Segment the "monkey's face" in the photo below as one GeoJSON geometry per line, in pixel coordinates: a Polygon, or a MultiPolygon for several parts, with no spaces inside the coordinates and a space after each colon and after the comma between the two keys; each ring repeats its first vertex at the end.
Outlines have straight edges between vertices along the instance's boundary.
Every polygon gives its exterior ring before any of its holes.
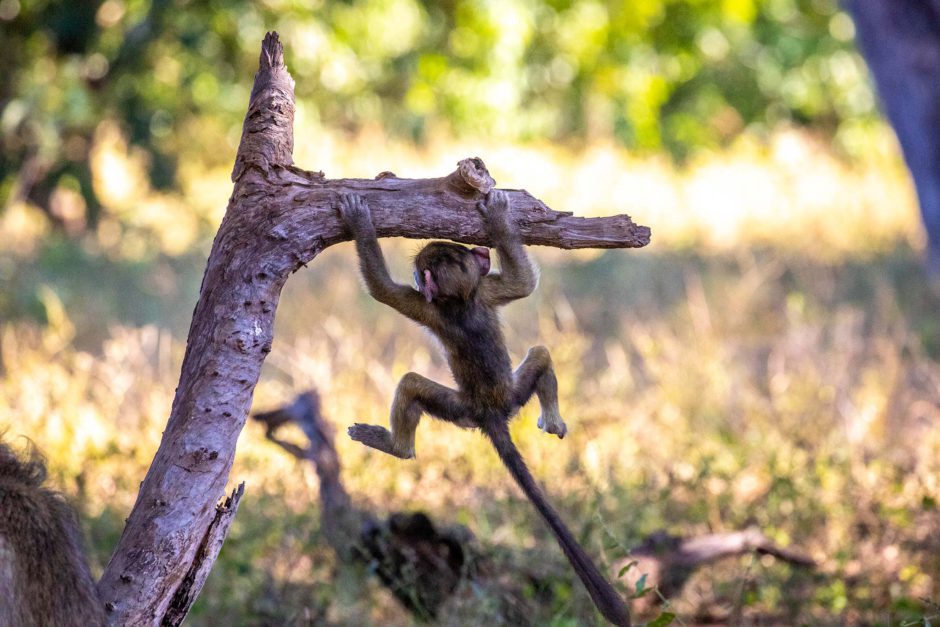
{"type": "Polygon", "coordinates": [[[423,248],[416,257],[414,275],[415,285],[429,303],[436,298],[447,298],[465,301],[472,298],[482,278],[489,272],[490,266],[489,249],[484,247],[467,248],[458,244],[443,242],[432,242],[423,248]]]}

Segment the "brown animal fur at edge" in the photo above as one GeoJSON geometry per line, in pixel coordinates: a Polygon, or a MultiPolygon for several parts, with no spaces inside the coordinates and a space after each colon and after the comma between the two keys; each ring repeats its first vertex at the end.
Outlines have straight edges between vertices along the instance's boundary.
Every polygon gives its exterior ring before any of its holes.
{"type": "Polygon", "coordinates": [[[34,451],[20,457],[7,445],[0,441],[0,625],[7,627],[30,627],[52,625],[79,625],[92,627],[105,624],[104,608],[97,595],[83,549],[79,527],[74,513],[59,494],[43,486],[47,472],[43,461],[34,451]]]}
{"type": "Polygon", "coordinates": [[[398,386],[390,413],[391,430],[378,425],[356,424],[349,428],[350,437],[370,447],[403,459],[414,458],[415,431],[423,413],[465,428],[479,428],[489,438],[507,469],[554,533],[558,543],[604,617],[614,625],[630,625],[628,607],[607,580],[601,574],[541,492],[509,434],[508,422],[534,394],[543,408],[538,427],[561,438],[568,431],[558,412],[557,383],[548,350],[543,347],[532,348],[520,366],[513,372],[499,321],[498,307],[532,293],[538,280],[525,252],[516,226],[509,219],[508,196],[494,189],[477,206],[500,257],[502,272],[490,275],[489,249],[436,241],[426,246],[415,258],[415,288],[394,283],[387,270],[368,206],[359,196],[342,195],[337,210],[355,239],[362,275],[371,296],[431,330],[441,342],[458,388],[453,390],[415,373],[405,374],[398,386]]]}

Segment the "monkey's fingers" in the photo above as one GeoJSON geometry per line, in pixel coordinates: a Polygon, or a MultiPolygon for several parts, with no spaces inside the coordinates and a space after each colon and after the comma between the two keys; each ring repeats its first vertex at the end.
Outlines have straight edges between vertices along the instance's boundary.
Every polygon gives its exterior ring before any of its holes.
{"type": "Polygon", "coordinates": [[[347,194],[339,194],[332,206],[346,225],[350,225],[350,215],[351,213],[350,202],[347,194]]]}
{"type": "Polygon", "coordinates": [[[487,195],[485,199],[486,203],[488,209],[493,209],[503,211],[508,207],[508,195],[502,190],[496,189],[492,189],[487,195]]]}
{"type": "Polygon", "coordinates": [[[352,208],[359,213],[369,213],[369,207],[365,200],[360,196],[356,194],[346,194],[345,196],[349,199],[349,203],[352,208]]]}
{"type": "Polygon", "coordinates": [[[348,193],[343,193],[338,195],[338,202],[335,206],[339,213],[341,218],[346,226],[354,232],[366,228],[373,223],[370,209],[364,200],[359,195],[348,193]]]}
{"type": "Polygon", "coordinates": [[[337,200],[334,204],[335,208],[339,210],[341,213],[345,213],[349,211],[353,203],[353,195],[345,193],[339,193],[337,200]]]}

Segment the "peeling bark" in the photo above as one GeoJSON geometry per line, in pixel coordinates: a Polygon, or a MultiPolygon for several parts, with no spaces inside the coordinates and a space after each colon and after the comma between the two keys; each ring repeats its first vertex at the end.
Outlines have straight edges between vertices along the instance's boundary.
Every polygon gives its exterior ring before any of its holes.
{"type": "MultiPolygon", "coordinates": [[[[447,238],[472,244],[486,244],[484,225],[473,205],[495,185],[480,158],[463,159],[455,172],[437,179],[400,179],[385,171],[375,179],[326,179],[322,172],[308,172],[292,166],[294,98],[293,81],[285,66],[282,47],[275,32],[265,37],[233,172],[234,191],[212,247],[190,329],[178,387],[164,434],[118,545],[97,587],[113,624],[155,625],[163,621],[193,568],[215,516],[215,502],[225,492],[238,436],[245,422],[264,358],[272,350],[274,317],[280,293],[287,277],[329,246],[350,239],[332,206],[339,192],[357,192],[369,201],[379,237],[447,238]]],[[[581,218],[552,210],[523,190],[509,190],[513,219],[519,223],[524,243],[570,248],[610,248],[641,247],[649,243],[650,231],[624,215],[599,218],[581,218]]]]}
{"type": "Polygon", "coordinates": [[[241,499],[244,494],[244,483],[241,483],[222,503],[217,504],[215,516],[211,522],[188,573],[179,587],[162,622],[164,627],[174,627],[181,624],[190,610],[203,586],[220,551],[225,538],[236,513],[241,499]]]}

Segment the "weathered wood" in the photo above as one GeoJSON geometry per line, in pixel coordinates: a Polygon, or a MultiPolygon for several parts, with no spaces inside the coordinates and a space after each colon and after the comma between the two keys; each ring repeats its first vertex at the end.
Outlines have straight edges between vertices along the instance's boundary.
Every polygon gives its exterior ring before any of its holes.
{"type": "MultiPolygon", "coordinates": [[[[215,503],[225,491],[238,437],[245,422],[264,359],[272,349],[274,316],[280,293],[287,277],[327,247],[349,239],[333,207],[339,192],[354,191],[369,200],[379,235],[424,238],[441,237],[469,243],[485,243],[483,225],[473,205],[495,184],[480,159],[463,159],[454,173],[438,179],[399,179],[385,172],[375,179],[326,179],[323,174],[304,171],[292,165],[294,97],[293,81],[284,64],[282,47],[275,33],[265,37],[233,172],[234,190],[211,250],[189,333],[179,383],[164,434],[119,543],[97,587],[108,608],[110,624],[154,625],[162,621],[187,578],[214,517],[215,503]]],[[[584,219],[551,210],[523,190],[510,191],[513,218],[519,222],[525,243],[571,248],[639,247],[649,243],[650,229],[636,225],[626,216],[584,219]]]]}
{"type": "Polygon", "coordinates": [[[162,621],[163,627],[174,627],[181,624],[192,607],[207,578],[224,542],[244,492],[244,483],[241,483],[225,500],[217,505],[215,516],[209,526],[205,537],[189,570],[171,602],[167,612],[162,621]]]}
{"type": "Polygon", "coordinates": [[[99,594],[107,606],[110,625],[156,625],[161,623],[195,561],[214,516],[216,501],[225,491],[238,437],[244,424],[264,357],[271,349],[275,305],[287,273],[283,266],[295,267],[293,260],[276,250],[281,242],[258,233],[266,223],[259,199],[273,193],[265,187],[262,173],[274,162],[289,164],[292,143],[293,83],[283,64],[283,51],[275,34],[266,36],[237,161],[247,173],[239,179],[211,251],[191,325],[178,388],[164,434],[117,547],[98,584],[99,594]]]}

